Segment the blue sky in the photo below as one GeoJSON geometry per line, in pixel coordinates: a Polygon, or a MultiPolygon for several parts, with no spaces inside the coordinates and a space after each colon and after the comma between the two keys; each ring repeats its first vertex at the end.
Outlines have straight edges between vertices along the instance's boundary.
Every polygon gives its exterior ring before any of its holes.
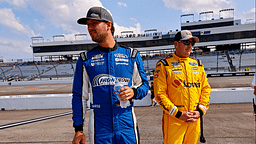
{"type": "MultiPolygon", "coordinates": [[[[116,31],[114,35],[120,35],[122,31],[131,30],[135,33],[143,33],[144,30],[152,29],[156,29],[160,32],[166,33],[170,30],[180,29],[180,21],[193,20],[193,17],[185,17],[180,20],[180,16],[184,14],[194,14],[194,19],[196,22],[199,18],[199,12],[214,11],[214,15],[204,15],[200,17],[203,21],[208,18],[204,16],[219,18],[219,10],[233,8],[235,9],[234,14],[235,19],[241,19],[242,23],[255,22],[255,0],[135,0],[55,0],[0,0],[0,58],[9,59],[19,59],[32,60],[33,54],[30,46],[32,43],[31,37],[36,36],[43,36],[45,42],[48,40],[52,41],[54,35],[65,35],[65,40],[75,40],[75,34],[87,34],[87,27],[79,25],[76,22],[78,18],[85,16],[89,8],[93,6],[102,6],[108,9],[112,14],[116,31]]],[[[229,17],[233,16],[233,12],[222,12],[221,17],[229,17]]]]}

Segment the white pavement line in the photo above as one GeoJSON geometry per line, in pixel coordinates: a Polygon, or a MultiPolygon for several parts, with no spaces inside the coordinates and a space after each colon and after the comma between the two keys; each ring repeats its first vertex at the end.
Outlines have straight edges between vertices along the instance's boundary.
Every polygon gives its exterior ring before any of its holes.
{"type": "Polygon", "coordinates": [[[20,89],[25,87],[7,87],[7,89],[20,89]]]}
{"type": "Polygon", "coordinates": [[[54,86],[49,86],[52,87],[63,87],[68,85],[56,85],[54,86]]]}
{"type": "Polygon", "coordinates": [[[253,116],[255,114],[253,113],[241,113],[244,115],[249,116],[253,116]]]}
{"type": "Polygon", "coordinates": [[[36,89],[36,91],[45,91],[52,90],[56,90],[54,89],[36,89]]]}
{"type": "Polygon", "coordinates": [[[40,87],[50,87],[48,85],[46,86],[37,86],[40,87]]]}
{"type": "Polygon", "coordinates": [[[0,126],[0,130],[7,128],[8,128],[21,125],[27,124],[31,123],[45,120],[54,118],[63,116],[67,115],[72,114],[72,110],[71,112],[67,112],[54,115],[52,115],[44,117],[33,119],[28,120],[24,121],[16,122],[17,123],[12,123],[4,125],[2,125],[0,126]]]}
{"type": "Polygon", "coordinates": [[[231,83],[234,84],[246,84],[248,82],[244,83],[240,82],[242,83],[231,83]]]}

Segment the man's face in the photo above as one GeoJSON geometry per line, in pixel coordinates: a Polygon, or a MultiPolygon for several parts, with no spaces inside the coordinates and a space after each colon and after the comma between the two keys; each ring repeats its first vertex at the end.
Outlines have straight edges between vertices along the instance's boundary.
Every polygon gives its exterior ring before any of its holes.
{"type": "MultiPolygon", "coordinates": [[[[185,45],[182,41],[180,42],[175,41],[174,43],[176,50],[176,55],[180,57],[184,58],[189,56],[191,52],[193,47],[192,46],[191,44],[187,45],[185,45]]],[[[193,40],[194,39],[190,39],[188,40],[192,42],[193,40]]]]}
{"type": "Polygon", "coordinates": [[[99,21],[95,20],[87,20],[88,32],[89,32],[91,37],[93,41],[100,43],[106,38],[108,34],[107,31],[108,26],[106,22],[99,21]]]}

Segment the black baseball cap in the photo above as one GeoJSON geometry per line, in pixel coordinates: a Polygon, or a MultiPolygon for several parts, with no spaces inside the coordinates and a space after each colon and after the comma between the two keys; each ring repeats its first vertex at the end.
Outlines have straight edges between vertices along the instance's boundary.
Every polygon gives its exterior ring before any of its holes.
{"type": "Polygon", "coordinates": [[[111,15],[109,11],[107,9],[100,7],[93,7],[89,9],[87,13],[87,16],[85,17],[81,17],[83,18],[78,19],[77,23],[80,24],[87,25],[87,20],[95,20],[108,22],[109,20],[113,25],[113,20],[111,15]]]}
{"type": "Polygon", "coordinates": [[[193,38],[195,43],[198,43],[199,41],[200,40],[196,37],[191,35],[193,34],[188,30],[181,30],[183,31],[178,31],[180,32],[176,33],[175,37],[175,41],[186,40],[193,38]]]}

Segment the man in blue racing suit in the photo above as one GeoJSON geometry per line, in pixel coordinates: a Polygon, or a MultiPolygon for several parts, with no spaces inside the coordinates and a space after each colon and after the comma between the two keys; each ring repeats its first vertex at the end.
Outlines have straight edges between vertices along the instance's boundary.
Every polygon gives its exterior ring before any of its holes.
{"type": "Polygon", "coordinates": [[[89,136],[91,143],[114,144],[114,143],[131,144],[139,144],[139,134],[133,107],[133,99],[141,99],[147,95],[149,87],[146,75],[145,74],[142,60],[137,50],[135,49],[118,46],[113,37],[114,30],[112,17],[106,9],[99,7],[92,7],[88,12],[86,18],[82,18],[78,20],[78,24],[83,24],[88,26],[88,30],[91,36],[93,41],[98,42],[99,45],[90,51],[81,53],[76,65],[76,70],[74,78],[73,87],[72,109],[73,111],[73,124],[76,133],[73,140],[73,144],[85,143],[85,136],[83,132],[84,114],[86,107],[83,107],[83,102],[82,97],[86,100],[90,100],[89,136]],[[119,90],[118,98],[125,98],[122,100],[130,100],[131,105],[126,108],[120,108],[120,103],[114,91],[114,85],[117,80],[125,86],[119,90]]]}

